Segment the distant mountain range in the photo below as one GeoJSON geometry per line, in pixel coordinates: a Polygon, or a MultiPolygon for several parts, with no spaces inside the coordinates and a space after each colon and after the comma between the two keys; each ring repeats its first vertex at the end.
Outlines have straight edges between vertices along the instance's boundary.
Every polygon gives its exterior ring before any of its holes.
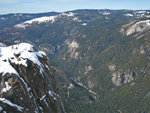
{"type": "Polygon", "coordinates": [[[16,14],[0,15],[0,39],[14,43],[26,42],[35,46],[37,50],[45,51],[57,79],[58,85],[62,98],[65,109],[67,113],[146,113],[150,112],[150,46],[150,10],[102,10],[78,10],[59,13],[54,12],[37,14],[16,14]]]}

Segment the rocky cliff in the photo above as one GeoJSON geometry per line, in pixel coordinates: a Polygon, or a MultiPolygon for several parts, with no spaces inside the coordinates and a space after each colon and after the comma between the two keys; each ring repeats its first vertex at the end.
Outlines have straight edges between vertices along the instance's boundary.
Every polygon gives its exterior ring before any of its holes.
{"type": "Polygon", "coordinates": [[[48,60],[45,53],[41,51],[37,52],[34,50],[32,45],[25,43],[21,43],[16,45],[6,46],[7,45],[1,43],[0,52],[0,112],[5,113],[36,113],[62,113],[64,112],[61,103],[57,88],[55,79],[51,71],[51,69],[48,63],[48,60]]]}

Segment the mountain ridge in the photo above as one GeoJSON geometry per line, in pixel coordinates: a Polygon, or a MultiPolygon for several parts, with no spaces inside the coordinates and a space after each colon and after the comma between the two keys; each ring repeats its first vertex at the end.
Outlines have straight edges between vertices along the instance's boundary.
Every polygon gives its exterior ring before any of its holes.
{"type": "MultiPolygon", "coordinates": [[[[78,10],[74,11],[70,11],[59,14],[60,15],[54,22],[48,21],[42,23],[34,22],[25,28],[15,28],[13,24],[9,29],[4,29],[0,31],[0,40],[8,40],[15,43],[26,42],[30,43],[36,46],[38,50],[42,50],[46,52],[56,76],[59,82],[59,86],[63,100],[66,112],[70,113],[85,113],[85,111],[88,113],[98,113],[109,112],[116,113],[121,112],[125,113],[144,112],[149,112],[149,94],[149,68],[150,70],[149,61],[150,44],[149,35],[149,27],[144,21],[149,19],[150,10],[141,10],[78,10]],[[74,14],[74,16],[67,16],[70,12],[74,14]],[[91,91],[95,93],[97,97],[90,93],[91,91]],[[141,22],[143,23],[137,24],[136,23],[143,21],[141,22]]],[[[17,23],[16,25],[21,23],[17,23]]]]}

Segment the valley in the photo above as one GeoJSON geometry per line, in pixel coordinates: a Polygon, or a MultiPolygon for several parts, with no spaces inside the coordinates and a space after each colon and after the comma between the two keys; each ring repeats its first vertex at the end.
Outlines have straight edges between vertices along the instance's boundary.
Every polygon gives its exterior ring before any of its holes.
{"type": "Polygon", "coordinates": [[[109,10],[105,9],[99,10],[84,10],[77,10],[60,13],[55,12],[34,14],[22,14],[0,15],[0,40],[4,41],[7,43],[15,43],[15,44],[23,42],[29,43],[35,46],[36,50],[44,51],[49,59],[50,64],[57,81],[62,100],[66,113],[150,113],[150,100],[149,96],[150,86],[150,24],[150,10],[109,10]]]}

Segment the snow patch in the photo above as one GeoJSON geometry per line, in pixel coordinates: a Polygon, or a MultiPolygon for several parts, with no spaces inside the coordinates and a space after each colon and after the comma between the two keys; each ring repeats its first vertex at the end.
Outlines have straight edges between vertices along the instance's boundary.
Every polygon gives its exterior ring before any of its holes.
{"type": "Polygon", "coordinates": [[[54,100],[58,100],[55,98],[60,96],[54,92],[49,90],[48,94],[53,97],[54,100]]]}
{"type": "Polygon", "coordinates": [[[49,70],[49,71],[51,75],[53,75],[52,71],[51,71],[49,66],[47,65],[44,66],[49,70]]]}
{"type": "Polygon", "coordinates": [[[50,71],[50,69],[48,65],[45,65],[48,70],[50,71]]]}
{"type": "Polygon", "coordinates": [[[80,20],[77,16],[76,18],[75,13],[70,12],[68,13],[62,13],[61,16],[73,17],[72,18],[72,20],[78,22],[82,22],[82,20],[80,20]]]}
{"type": "Polygon", "coordinates": [[[46,53],[43,51],[39,51],[39,53],[45,56],[46,56],[46,53]]]}
{"type": "Polygon", "coordinates": [[[7,87],[3,88],[2,87],[2,92],[8,92],[11,88],[11,86],[7,83],[9,82],[5,82],[5,86],[7,87]]]}
{"type": "Polygon", "coordinates": [[[23,108],[24,107],[18,106],[20,105],[15,104],[4,98],[0,98],[0,101],[5,104],[9,105],[9,106],[17,108],[17,110],[22,112],[23,108]]]}
{"type": "Polygon", "coordinates": [[[6,47],[6,44],[2,43],[0,43],[0,47],[6,47]]]}
{"type": "Polygon", "coordinates": [[[133,14],[125,14],[125,16],[132,17],[133,17],[133,14]]]}
{"type": "Polygon", "coordinates": [[[146,11],[137,11],[137,13],[146,13],[146,11]]]}
{"type": "Polygon", "coordinates": [[[41,97],[40,100],[41,100],[45,99],[46,95],[45,95],[41,97]]]}
{"type": "MultiPolygon", "coordinates": [[[[33,96],[32,92],[30,92],[31,88],[28,85],[15,69],[11,66],[11,63],[14,63],[18,65],[23,65],[27,67],[27,60],[33,61],[32,62],[36,65],[37,65],[39,69],[41,74],[45,73],[44,72],[43,67],[44,67],[39,60],[38,57],[44,57],[39,52],[35,52],[32,45],[31,45],[27,43],[22,43],[18,44],[6,47],[0,47],[0,72],[2,75],[3,76],[7,73],[14,74],[22,81],[26,88],[28,94],[31,99],[33,96]]],[[[11,86],[6,82],[5,83],[6,88],[4,88],[3,87],[2,92],[6,92],[10,90],[11,86]]]]}
{"type": "Polygon", "coordinates": [[[85,26],[88,24],[86,23],[81,24],[84,26],[85,26]]]}
{"type": "Polygon", "coordinates": [[[1,72],[3,76],[4,75],[7,73],[12,73],[18,75],[18,72],[11,66],[10,62],[13,63],[26,66],[27,68],[27,60],[31,60],[34,64],[38,65],[39,69],[40,69],[41,73],[44,72],[42,65],[38,58],[38,57],[42,57],[43,54],[46,55],[45,53],[40,51],[41,52],[35,52],[32,45],[31,45],[27,43],[21,43],[19,44],[6,47],[0,47],[0,74],[1,72]]]}
{"type": "Polygon", "coordinates": [[[7,20],[7,18],[1,17],[0,19],[3,20],[7,20]]]}
{"type": "Polygon", "coordinates": [[[63,13],[60,15],[71,17],[75,16],[75,13],[70,12],[68,13],[63,13]]]}
{"type": "Polygon", "coordinates": [[[150,26],[150,20],[143,20],[145,21],[140,21],[135,24],[148,24],[146,25],[150,26]]]}
{"type": "Polygon", "coordinates": [[[110,12],[102,12],[104,13],[100,13],[103,15],[110,15],[110,12]]]}
{"type": "Polygon", "coordinates": [[[74,21],[78,22],[82,22],[83,21],[78,18],[79,17],[74,17],[73,20],[74,21]]]}

